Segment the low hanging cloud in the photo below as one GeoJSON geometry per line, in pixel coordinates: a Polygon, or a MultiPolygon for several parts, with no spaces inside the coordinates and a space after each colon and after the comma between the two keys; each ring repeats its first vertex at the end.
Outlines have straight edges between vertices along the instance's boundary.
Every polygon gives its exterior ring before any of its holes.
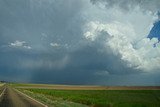
{"type": "Polygon", "coordinates": [[[25,41],[21,41],[17,40],[14,42],[9,44],[10,47],[21,48],[30,49],[32,48],[28,45],[27,44],[25,41]]]}
{"type": "Polygon", "coordinates": [[[54,69],[55,70],[59,70],[64,69],[69,62],[69,57],[67,56],[63,56],[62,58],[58,58],[54,60],[44,59],[33,59],[27,58],[29,59],[24,59],[24,62],[20,62],[19,66],[20,64],[21,66],[20,67],[24,69],[24,68],[27,69],[37,69],[42,68],[43,69],[50,70],[54,69]]]}

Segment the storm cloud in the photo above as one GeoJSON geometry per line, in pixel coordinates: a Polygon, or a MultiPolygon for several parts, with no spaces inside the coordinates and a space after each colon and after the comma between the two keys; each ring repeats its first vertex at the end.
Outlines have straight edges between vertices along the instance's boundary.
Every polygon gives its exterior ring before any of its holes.
{"type": "Polygon", "coordinates": [[[148,0],[129,0],[131,1],[125,0],[90,0],[91,2],[92,3],[96,5],[102,4],[103,5],[107,8],[110,8],[117,7],[123,10],[124,11],[131,11],[136,7],[138,7],[142,9],[142,11],[145,11],[143,12],[148,11],[157,12],[158,9],[159,11],[160,2],[159,4],[158,0],[146,1],[148,0]]]}
{"type": "Polygon", "coordinates": [[[159,85],[160,81],[158,76],[160,68],[159,69],[160,57],[160,46],[157,42],[157,47],[153,47],[154,43],[159,39],[155,38],[151,39],[147,38],[154,23],[159,20],[157,14],[159,10],[159,2],[155,0],[151,1],[135,0],[130,1],[124,0],[119,1],[113,0],[16,0],[12,1],[8,0],[1,0],[0,3],[0,49],[0,80],[23,82],[46,83],[73,84],[85,84],[108,85],[159,85]]]}

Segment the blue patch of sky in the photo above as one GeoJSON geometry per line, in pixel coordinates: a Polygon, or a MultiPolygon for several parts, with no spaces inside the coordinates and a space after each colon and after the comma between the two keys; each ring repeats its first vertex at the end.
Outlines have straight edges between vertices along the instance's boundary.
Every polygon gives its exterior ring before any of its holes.
{"type": "MultiPolygon", "coordinates": [[[[159,42],[160,40],[160,21],[159,19],[158,21],[155,22],[153,27],[150,32],[148,36],[148,38],[152,39],[153,38],[158,38],[159,42]]],[[[159,18],[160,19],[160,12],[157,13],[159,14],[157,14],[159,18]]]]}

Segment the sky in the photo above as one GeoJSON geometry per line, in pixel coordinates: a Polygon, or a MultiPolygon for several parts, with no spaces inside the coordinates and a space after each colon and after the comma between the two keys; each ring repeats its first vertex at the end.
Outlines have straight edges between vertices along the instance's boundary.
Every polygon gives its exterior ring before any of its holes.
{"type": "Polygon", "coordinates": [[[160,16],[160,4],[159,0],[0,0],[0,80],[16,82],[41,83],[60,84],[70,84],[93,85],[105,85],[132,86],[139,85],[144,86],[149,85],[153,86],[160,85],[160,16]]]}

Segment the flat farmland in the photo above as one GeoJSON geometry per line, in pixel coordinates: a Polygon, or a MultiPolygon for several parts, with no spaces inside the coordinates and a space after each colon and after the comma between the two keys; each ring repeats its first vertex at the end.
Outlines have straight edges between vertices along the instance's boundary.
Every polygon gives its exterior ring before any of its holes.
{"type": "Polygon", "coordinates": [[[22,92],[36,99],[49,106],[50,107],[54,106],[55,107],[160,107],[160,87],[146,86],[148,87],[137,87],[139,86],[133,87],[117,87],[95,86],[84,86],[64,85],[56,85],[36,84],[12,84],[10,85],[16,88],[22,92]]]}
{"type": "Polygon", "coordinates": [[[9,84],[12,86],[18,88],[27,88],[32,89],[30,88],[41,89],[51,89],[66,90],[160,90],[160,86],[95,86],[89,85],[91,86],[87,85],[59,85],[55,84],[57,85],[52,84],[54,85],[50,84],[23,84],[19,83],[21,84],[9,84]]]}

